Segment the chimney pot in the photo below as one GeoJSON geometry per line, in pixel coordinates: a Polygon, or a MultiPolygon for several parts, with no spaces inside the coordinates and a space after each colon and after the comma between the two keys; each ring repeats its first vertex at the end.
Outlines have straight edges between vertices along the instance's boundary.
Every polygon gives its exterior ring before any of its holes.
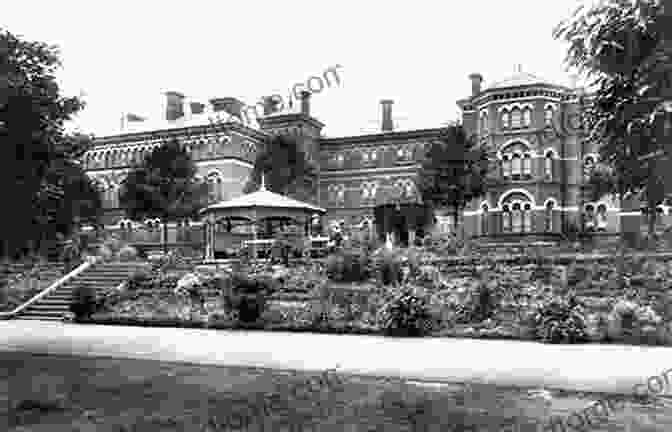
{"type": "Polygon", "coordinates": [[[166,120],[173,122],[183,117],[184,117],[184,102],[185,96],[178,92],[173,91],[169,91],[165,93],[166,99],[166,112],[165,110],[166,120]]]}
{"type": "Polygon", "coordinates": [[[392,110],[393,100],[386,99],[381,101],[382,112],[382,116],[381,131],[384,132],[389,132],[393,131],[392,110]]]}
{"type": "Polygon", "coordinates": [[[301,97],[301,113],[307,116],[310,116],[310,102],[311,92],[305,90],[300,93],[301,97]]]}
{"type": "Polygon", "coordinates": [[[471,80],[472,94],[472,96],[475,96],[481,92],[481,88],[483,79],[482,75],[478,73],[473,73],[469,75],[469,79],[471,80]]]}

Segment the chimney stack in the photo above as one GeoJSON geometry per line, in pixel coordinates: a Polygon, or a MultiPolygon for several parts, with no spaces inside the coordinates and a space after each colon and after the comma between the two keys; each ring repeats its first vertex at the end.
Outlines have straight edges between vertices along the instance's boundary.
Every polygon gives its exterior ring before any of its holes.
{"type": "Polygon", "coordinates": [[[301,113],[307,116],[310,116],[310,101],[311,93],[308,91],[303,91],[299,94],[301,95],[301,113]]]}
{"type": "Polygon", "coordinates": [[[471,80],[472,96],[474,96],[478,95],[481,91],[481,87],[483,79],[482,75],[478,73],[473,73],[469,75],[469,79],[471,80]]]}
{"type": "Polygon", "coordinates": [[[166,109],[165,113],[167,121],[173,122],[183,117],[184,117],[184,104],[185,96],[179,92],[170,91],[165,93],[166,99],[166,109]]]}
{"type": "Polygon", "coordinates": [[[280,102],[273,96],[266,96],[262,98],[263,102],[263,107],[264,115],[269,115],[274,113],[278,111],[278,106],[280,102]]]}
{"type": "Polygon", "coordinates": [[[243,102],[236,98],[232,97],[226,97],[222,98],[216,98],[210,99],[211,108],[213,113],[224,112],[231,116],[236,117],[242,120],[242,111],[245,105],[243,102]]]}
{"type": "Polygon", "coordinates": [[[381,132],[390,132],[394,129],[393,125],[392,116],[392,108],[393,100],[385,100],[381,100],[382,114],[381,132]]]}

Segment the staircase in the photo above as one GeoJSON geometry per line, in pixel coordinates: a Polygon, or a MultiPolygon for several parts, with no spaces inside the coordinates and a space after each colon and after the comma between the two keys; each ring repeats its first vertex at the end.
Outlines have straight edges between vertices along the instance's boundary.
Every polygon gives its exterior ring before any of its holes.
{"type": "Polygon", "coordinates": [[[60,321],[65,313],[69,312],[72,296],[75,289],[79,284],[84,283],[94,286],[100,295],[106,290],[116,287],[124,281],[138,269],[147,267],[147,263],[137,262],[122,262],[120,263],[104,263],[96,264],[58,287],[55,291],[19,312],[17,319],[43,320],[60,321]]]}

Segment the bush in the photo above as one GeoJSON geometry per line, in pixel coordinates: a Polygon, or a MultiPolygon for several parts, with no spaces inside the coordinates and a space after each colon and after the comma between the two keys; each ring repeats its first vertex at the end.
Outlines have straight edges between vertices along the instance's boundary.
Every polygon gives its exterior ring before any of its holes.
{"type": "Polygon", "coordinates": [[[428,334],[433,329],[433,318],[430,311],[429,300],[426,296],[417,294],[411,287],[406,287],[393,297],[392,300],[385,304],[379,312],[379,319],[381,327],[386,334],[396,336],[422,336],[428,334]]]}
{"type": "Polygon", "coordinates": [[[387,251],[383,251],[379,258],[378,266],[380,281],[383,285],[390,285],[402,282],[403,276],[401,265],[401,258],[393,252],[387,251]]]}
{"type": "Polygon", "coordinates": [[[118,257],[120,261],[134,261],[138,259],[138,252],[135,247],[129,246],[123,246],[118,253],[118,257]]]}
{"type": "Polygon", "coordinates": [[[273,282],[270,278],[264,277],[250,277],[241,273],[236,273],[231,276],[230,282],[220,281],[222,299],[228,309],[236,312],[239,320],[246,323],[252,323],[258,321],[266,309],[267,300],[274,290],[273,282]]]}
{"type": "Polygon", "coordinates": [[[608,336],[610,340],[622,342],[634,342],[652,344],[658,344],[666,337],[661,330],[662,318],[649,306],[642,306],[633,301],[622,299],[615,303],[608,317],[608,336]]]}
{"type": "Polygon", "coordinates": [[[470,323],[481,322],[492,317],[499,303],[496,282],[492,281],[481,281],[476,292],[470,294],[467,301],[463,304],[458,304],[456,308],[456,321],[459,323],[470,323]]]}
{"type": "Polygon", "coordinates": [[[362,282],[369,278],[369,261],[368,256],[365,250],[362,249],[358,250],[342,250],[330,255],[327,259],[327,275],[329,279],[338,282],[362,282]]]}
{"type": "Polygon", "coordinates": [[[588,338],[586,327],[586,319],[582,308],[574,295],[571,294],[565,298],[556,296],[546,301],[539,306],[533,318],[536,338],[546,343],[577,343],[586,342],[588,338]]]}
{"type": "Polygon", "coordinates": [[[69,309],[75,316],[76,320],[88,319],[98,309],[97,294],[95,288],[88,284],[79,284],[76,288],[73,294],[73,299],[69,309]]]}
{"type": "Polygon", "coordinates": [[[150,285],[153,279],[152,274],[148,271],[143,269],[139,269],[134,272],[128,280],[127,285],[129,291],[135,291],[139,289],[146,288],[150,285]]]}

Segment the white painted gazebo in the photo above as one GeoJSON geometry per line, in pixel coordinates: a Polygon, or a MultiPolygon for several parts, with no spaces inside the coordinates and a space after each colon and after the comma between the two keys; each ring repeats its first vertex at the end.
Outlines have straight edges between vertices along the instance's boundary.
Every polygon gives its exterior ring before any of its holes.
{"type": "Polygon", "coordinates": [[[293,199],[267,190],[262,175],[262,182],[259,190],[233,199],[213,204],[200,211],[204,218],[206,243],[205,260],[214,260],[215,244],[215,225],[221,221],[245,220],[252,225],[253,239],[257,240],[258,225],[262,220],[277,219],[285,219],[290,220],[296,224],[305,226],[305,234],[309,235],[309,227],[315,215],[323,216],[327,211],[320,207],[293,199]]]}

